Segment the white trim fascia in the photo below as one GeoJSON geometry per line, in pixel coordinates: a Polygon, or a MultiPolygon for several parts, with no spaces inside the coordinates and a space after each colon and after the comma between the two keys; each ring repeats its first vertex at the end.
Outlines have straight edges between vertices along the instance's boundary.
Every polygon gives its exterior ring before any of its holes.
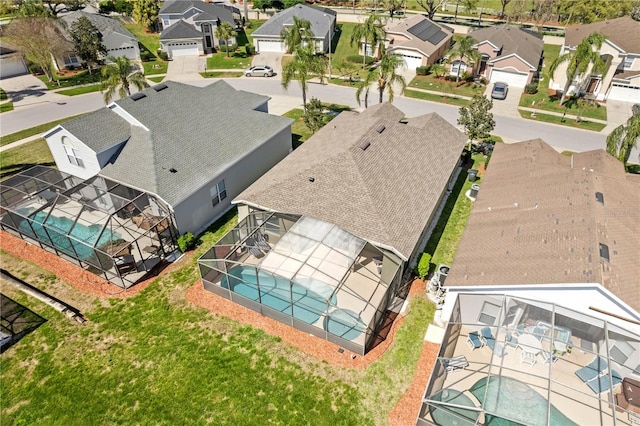
{"type": "Polygon", "coordinates": [[[114,101],[109,103],[106,107],[124,119],[130,124],[135,126],[140,127],[147,131],[151,131],[144,124],[139,121],[114,101]]]}
{"type": "Polygon", "coordinates": [[[499,61],[500,60],[507,59],[513,57],[517,58],[525,64],[529,66],[530,70],[534,70],[533,71],[537,70],[537,67],[532,66],[531,64],[522,58],[522,57],[515,53],[514,53],[504,56],[499,56],[487,62],[488,63],[494,64],[494,63],[499,61]]]}

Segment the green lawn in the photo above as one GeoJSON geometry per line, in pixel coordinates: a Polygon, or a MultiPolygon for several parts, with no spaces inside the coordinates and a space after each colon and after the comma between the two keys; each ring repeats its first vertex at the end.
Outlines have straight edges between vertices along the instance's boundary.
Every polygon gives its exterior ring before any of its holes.
{"type": "MultiPolygon", "coordinates": [[[[73,119],[83,114],[72,116],[66,118],[49,122],[36,126],[13,133],[0,137],[0,146],[3,146],[47,131],[51,129],[55,126],[61,123],[73,119]]],[[[4,168],[4,162],[3,165],[4,168]]]]}
{"type": "Polygon", "coordinates": [[[239,32],[236,38],[239,47],[243,47],[245,44],[249,43],[253,45],[252,33],[262,25],[262,24],[267,21],[263,20],[251,20],[251,28],[245,28],[243,32],[239,32]]]}
{"type": "Polygon", "coordinates": [[[550,123],[587,130],[599,132],[606,126],[605,124],[582,120],[578,122],[571,119],[566,119],[562,122],[562,117],[548,114],[538,113],[533,117],[531,112],[519,110],[519,112],[522,118],[550,123]]]}
{"type": "Polygon", "coordinates": [[[222,52],[213,54],[211,57],[207,58],[207,69],[240,69],[242,70],[250,67],[252,58],[243,51],[241,52],[233,52],[230,57],[226,57],[226,53],[222,52]]]}
{"type": "Polygon", "coordinates": [[[448,94],[453,94],[470,97],[483,94],[486,88],[484,85],[476,85],[471,83],[448,81],[443,78],[437,78],[433,75],[429,75],[425,76],[416,76],[407,86],[426,90],[430,90],[448,94]]]}
{"type": "Polygon", "coordinates": [[[42,164],[52,166],[56,165],[46,142],[43,138],[39,139],[2,152],[0,152],[0,163],[2,166],[0,174],[0,178],[4,179],[26,169],[38,164],[42,164]]]}
{"type": "Polygon", "coordinates": [[[236,78],[244,76],[243,72],[220,72],[212,71],[214,72],[199,73],[205,78],[236,78]]]}
{"type": "Polygon", "coordinates": [[[159,74],[166,74],[168,67],[168,62],[158,60],[155,61],[143,62],[144,72],[145,76],[159,74]]]}
{"type": "Polygon", "coordinates": [[[346,59],[350,55],[358,55],[358,48],[357,44],[351,45],[350,41],[353,30],[356,24],[354,23],[339,23],[337,26],[337,31],[332,39],[333,50],[332,57],[332,70],[334,74],[338,74],[338,70],[340,66],[346,59]]]}
{"type": "Polygon", "coordinates": [[[93,83],[97,83],[101,81],[101,76],[100,69],[93,69],[91,75],[87,70],[76,72],[71,75],[67,75],[55,74],[53,82],[49,82],[46,76],[43,75],[38,77],[38,78],[45,83],[48,89],[53,90],[60,88],[71,87],[93,83]]]}
{"type": "Polygon", "coordinates": [[[451,97],[431,94],[413,90],[407,89],[403,92],[405,96],[424,100],[448,104],[456,106],[465,106],[470,104],[469,100],[451,97]]]}
{"type": "MultiPolygon", "coordinates": [[[[282,115],[294,120],[291,130],[292,134],[292,142],[293,148],[294,150],[313,135],[312,131],[307,127],[303,120],[304,113],[302,109],[295,108],[282,115]]],[[[349,106],[332,104],[323,104],[327,109],[336,113],[350,110],[349,106]]],[[[331,120],[336,115],[328,114],[331,120]]]]}
{"type": "Polygon", "coordinates": [[[0,105],[0,113],[4,112],[8,112],[13,110],[14,108],[14,106],[12,102],[6,102],[1,104],[0,105]]]}
{"type": "Polygon", "coordinates": [[[8,98],[8,96],[6,92],[1,88],[0,89],[0,100],[7,100],[8,98]]]}
{"type": "Polygon", "coordinates": [[[139,41],[145,48],[153,54],[156,55],[158,50],[160,47],[159,37],[160,33],[151,33],[147,32],[145,26],[135,23],[127,23],[121,22],[139,41]]]}
{"type": "Polygon", "coordinates": [[[159,83],[163,81],[165,77],[163,76],[159,76],[161,77],[149,77],[146,79],[155,83],[159,83]]]}
{"type": "Polygon", "coordinates": [[[60,90],[56,91],[56,93],[68,96],[73,96],[100,91],[101,89],[101,84],[94,84],[96,85],[81,86],[69,89],[60,90]]]}

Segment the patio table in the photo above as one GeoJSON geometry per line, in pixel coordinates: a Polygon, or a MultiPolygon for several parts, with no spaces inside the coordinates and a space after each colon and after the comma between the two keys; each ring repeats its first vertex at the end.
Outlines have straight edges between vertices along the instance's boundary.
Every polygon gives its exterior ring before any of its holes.
{"type": "Polygon", "coordinates": [[[532,353],[530,354],[536,355],[541,352],[542,346],[540,340],[535,336],[531,334],[523,334],[518,337],[518,346],[525,352],[532,353]]]}

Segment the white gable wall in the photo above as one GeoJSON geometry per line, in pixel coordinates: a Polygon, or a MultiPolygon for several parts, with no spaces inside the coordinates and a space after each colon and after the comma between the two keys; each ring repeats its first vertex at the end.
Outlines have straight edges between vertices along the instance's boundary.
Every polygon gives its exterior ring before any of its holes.
{"type": "Polygon", "coordinates": [[[60,130],[52,132],[44,136],[55,161],[57,168],[61,171],[78,177],[83,179],[87,179],[94,176],[100,172],[100,165],[96,153],[90,148],[63,128],[59,128],[60,130]],[[82,160],[83,167],[76,165],[71,162],[63,145],[63,138],[70,143],[73,148],[76,157],[82,160]]]}
{"type": "Polygon", "coordinates": [[[103,39],[103,43],[107,50],[107,55],[111,55],[116,57],[125,56],[129,59],[134,60],[140,60],[140,52],[137,39],[133,39],[118,33],[112,33],[103,39]]]}

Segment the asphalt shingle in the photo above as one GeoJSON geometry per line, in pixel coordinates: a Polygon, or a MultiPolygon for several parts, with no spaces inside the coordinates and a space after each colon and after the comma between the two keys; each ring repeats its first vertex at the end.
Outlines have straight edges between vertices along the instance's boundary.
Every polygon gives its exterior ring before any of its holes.
{"type": "Polygon", "coordinates": [[[330,29],[330,24],[329,15],[333,26],[336,19],[336,12],[329,9],[298,4],[275,14],[266,22],[253,32],[252,37],[261,36],[279,37],[282,30],[287,25],[291,25],[293,21],[293,17],[306,20],[311,23],[311,30],[315,38],[324,38],[330,29]]]}
{"type": "Polygon", "coordinates": [[[508,55],[515,54],[530,64],[533,69],[537,69],[542,54],[543,46],[543,42],[542,35],[533,31],[510,25],[502,25],[475,30],[468,34],[479,42],[488,41],[502,50],[500,56],[491,60],[490,62],[496,61],[508,55]]]}

